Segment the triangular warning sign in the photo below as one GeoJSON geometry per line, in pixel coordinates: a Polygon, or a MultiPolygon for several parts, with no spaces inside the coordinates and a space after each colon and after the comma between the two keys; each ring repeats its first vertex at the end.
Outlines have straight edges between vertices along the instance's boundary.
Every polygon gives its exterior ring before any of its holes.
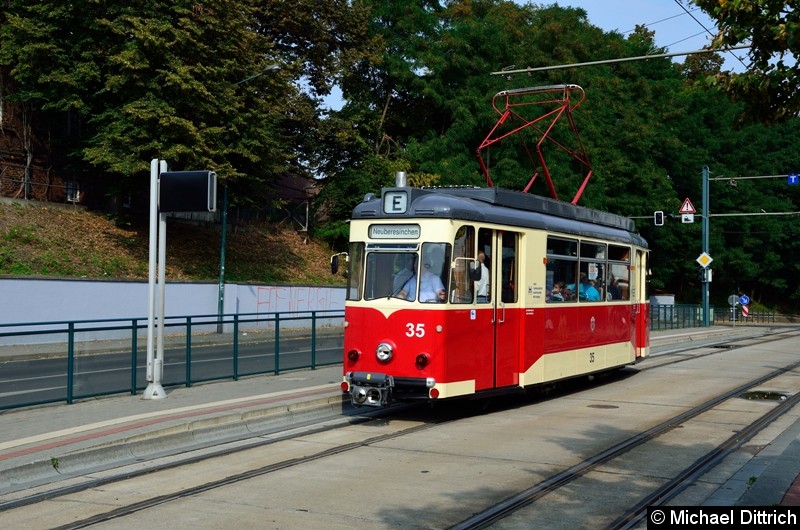
{"type": "Polygon", "coordinates": [[[696,211],[689,198],[686,198],[682,206],[679,211],[679,213],[684,214],[692,214],[696,213],[696,211]]]}

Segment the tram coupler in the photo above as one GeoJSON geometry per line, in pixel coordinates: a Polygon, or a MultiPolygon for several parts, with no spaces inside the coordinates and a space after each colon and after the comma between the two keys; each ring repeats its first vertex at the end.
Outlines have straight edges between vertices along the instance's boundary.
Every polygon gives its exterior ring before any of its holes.
{"type": "Polygon", "coordinates": [[[391,399],[391,392],[394,385],[394,380],[392,376],[380,373],[364,372],[347,372],[346,379],[350,386],[350,391],[351,401],[354,406],[388,406],[391,399]]]}

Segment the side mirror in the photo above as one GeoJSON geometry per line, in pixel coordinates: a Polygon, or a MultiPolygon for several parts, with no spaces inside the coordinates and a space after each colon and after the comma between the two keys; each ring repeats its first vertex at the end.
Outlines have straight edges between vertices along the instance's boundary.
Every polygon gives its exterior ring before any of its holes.
{"type": "MultiPolygon", "coordinates": [[[[339,256],[344,256],[345,261],[349,261],[349,257],[347,252],[339,252],[341,253],[334,254],[331,258],[331,273],[335,275],[339,269],[339,256]]],[[[345,277],[347,273],[345,270],[345,277]]]]}

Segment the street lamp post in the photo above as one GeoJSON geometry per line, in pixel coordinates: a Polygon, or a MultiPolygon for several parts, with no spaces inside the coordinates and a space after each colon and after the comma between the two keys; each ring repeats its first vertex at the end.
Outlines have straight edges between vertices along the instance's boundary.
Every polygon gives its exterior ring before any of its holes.
{"type": "Polygon", "coordinates": [[[221,237],[220,260],[220,270],[218,290],[218,321],[217,332],[222,334],[223,330],[224,298],[225,263],[227,224],[228,194],[227,184],[223,184],[223,200],[221,216],[221,237]]]}
{"type": "MultiPolygon", "coordinates": [[[[220,256],[220,270],[218,286],[218,318],[217,333],[223,333],[224,297],[225,267],[226,237],[227,233],[228,190],[227,184],[223,182],[223,200],[221,216],[221,233],[220,256]]],[[[280,69],[280,64],[271,64],[259,73],[236,82],[234,85],[240,85],[253,80],[269,72],[272,72],[280,69]]]]}

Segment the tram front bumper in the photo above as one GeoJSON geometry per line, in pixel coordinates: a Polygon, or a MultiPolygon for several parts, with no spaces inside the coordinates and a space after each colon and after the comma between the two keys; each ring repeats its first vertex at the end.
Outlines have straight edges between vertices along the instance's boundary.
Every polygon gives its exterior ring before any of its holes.
{"type": "Polygon", "coordinates": [[[392,376],[380,373],[362,372],[348,372],[345,376],[345,381],[348,383],[352,404],[356,406],[387,406],[391,398],[391,391],[394,386],[394,380],[392,376]]]}
{"type": "Polygon", "coordinates": [[[357,406],[387,406],[393,401],[400,401],[404,402],[411,401],[435,399],[439,394],[435,388],[436,380],[432,378],[395,377],[387,374],[370,372],[347,372],[343,379],[342,390],[350,393],[352,405],[357,406]]]}

